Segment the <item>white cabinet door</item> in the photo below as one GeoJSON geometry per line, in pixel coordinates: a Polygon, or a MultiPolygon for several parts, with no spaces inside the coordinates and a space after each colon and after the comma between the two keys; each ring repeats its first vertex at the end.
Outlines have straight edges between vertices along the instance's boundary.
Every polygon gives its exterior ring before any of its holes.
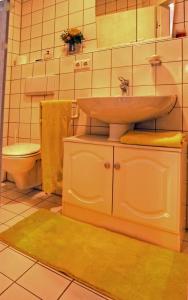
{"type": "Polygon", "coordinates": [[[81,207],[98,211],[107,214],[111,214],[112,206],[112,179],[113,157],[113,147],[109,146],[105,146],[86,144],[77,143],[65,142],[64,147],[64,164],[63,187],[63,200],[68,203],[80,206],[81,207]]]}
{"type": "Polygon", "coordinates": [[[180,212],[180,154],[173,152],[149,150],[115,148],[114,162],[115,166],[114,171],[114,186],[113,209],[113,215],[131,221],[175,232],[178,231],[180,212]]]}

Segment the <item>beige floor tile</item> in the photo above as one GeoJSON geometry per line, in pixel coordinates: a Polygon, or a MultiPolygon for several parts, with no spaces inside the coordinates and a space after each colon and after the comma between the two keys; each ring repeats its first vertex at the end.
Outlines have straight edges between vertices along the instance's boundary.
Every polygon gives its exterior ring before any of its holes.
{"type": "Polygon", "coordinates": [[[12,201],[8,203],[3,206],[3,209],[5,209],[11,212],[18,214],[20,214],[25,211],[29,209],[30,207],[27,205],[23,203],[15,201],[12,201]]]}
{"type": "Polygon", "coordinates": [[[64,273],[56,270],[40,262],[38,262],[39,265],[44,267],[51,271],[55,272],[57,274],[64,277],[66,279],[67,279],[72,282],[73,280],[73,279],[64,273]]]}
{"type": "Polygon", "coordinates": [[[2,208],[0,208],[0,223],[4,223],[15,217],[16,215],[15,213],[8,211],[2,208]]]}
{"type": "Polygon", "coordinates": [[[19,192],[13,190],[9,190],[11,191],[2,192],[2,196],[3,196],[12,200],[19,199],[17,198],[23,197],[23,194],[19,192]]]}
{"type": "Polygon", "coordinates": [[[22,213],[20,214],[24,217],[27,217],[38,211],[38,208],[34,207],[30,208],[29,210],[25,211],[22,213]]]}
{"type": "Polygon", "coordinates": [[[104,297],[101,297],[95,293],[91,292],[93,291],[88,290],[85,288],[74,283],[72,283],[68,289],[65,292],[60,299],[61,300],[81,300],[85,299],[92,300],[104,300],[104,297]]]}
{"type": "Polygon", "coordinates": [[[9,227],[3,224],[0,224],[0,233],[8,229],[9,227]]]}
{"type": "Polygon", "coordinates": [[[0,293],[2,293],[7,287],[11,285],[13,281],[7,278],[7,277],[0,273],[0,293]]]}
{"type": "Polygon", "coordinates": [[[38,204],[43,201],[44,201],[43,199],[35,197],[30,197],[29,195],[25,195],[24,197],[16,199],[16,202],[22,203],[28,205],[30,207],[32,207],[38,204]]]}
{"type": "Polygon", "coordinates": [[[28,196],[33,198],[31,199],[35,198],[39,198],[44,200],[50,197],[52,195],[48,194],[47,194],[41,191],[35,190],[32,191],[32,192],[27,195],[28,196]]]}
{"type": "Polygon", "coordinates": [[[14,218],[5,223],[5,225],[8,225],[9,227],[13,226],[24,219],[24,217],[19,215],[14,218]]]}
{"type": "Polygon", "coordinates": [[[6,198],[2,196],[1,195],[0,202],[0,206],[4,205],[10,202],[11,201],[13,200],[6,198]]]}
{"type": "Polygon", "coordinates": [[[16,284],[14,284],[8,289],[0,296],[0,300],[33,300],[40,299],[29,292],[27,291],[23,288],[16,284]]]}
{"type": "Polygon", "coordinates": [[[8,248],[7,248],[1,252],[0,253],[0,272],[4,274],[10,278],[11,279],[15,280],[19,278],[23,273],[31,267],[34,263],[33,261],[20,254],[12,249],[8,248]]]}
{"type": "Polygon", "coordinates": [[[7,245],[2,242],[0,242],[0,251],[4,250],[7,246],[7,245]]]}
{"type": "Polygon", "coordinates": [[[21,190],[19,189],[15,186],[12,190],[17,192],[20,193],[25,194],[23,195],[30,193],[28,192],[32,192],[32,189],[21,190]]]}
{"type": "Polygon", "coordinates": [[[47,200],[46,200],[42,202],[37,205],[38,208],[43,208],[51,211],[57,213],[55,212],[59,212],[62,208],[60,205],[53,202],[51,202],[47,200]]]}
{"type": "Polygon", "coordinates": [[[15,184],[10,182],[5,182],[1,183],[1,191],[7,191],[12,189],[15,188],[15,184]]]}
{"type": "Polygon", "coordinates": [[[28,290],[33,291],[33,293],[40,297],[44,300],[53,300],[57,299],[70,283],[70,281],[59,275],[37,264],[38,265],[35,265],[18,280],[18,283],[24,287],[28,290]]]}
{"type": "Polygon", "coordinates": [[[53,202],[57,204],[60,204],[61,206],[62,201],[62,197],[54,195],[50,196],[47,200],[47,201],[53,202]]]}
{"type": "Polygon", "coordinates": [[[10,246],[9,245],[9,249],[10,249],[19,254],[29,259],[30,260],[34,261],[32,262],[37,262],[37,260],[28,255],[27,255],[20,251],[10,246]]]}

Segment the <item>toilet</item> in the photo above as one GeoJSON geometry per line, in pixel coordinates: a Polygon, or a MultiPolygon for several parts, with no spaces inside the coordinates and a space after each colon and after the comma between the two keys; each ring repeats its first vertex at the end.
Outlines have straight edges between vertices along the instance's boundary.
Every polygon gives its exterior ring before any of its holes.
{"type": "Polygon", "coordinates": [[[3,147],[2,154],[2,167],[3,171],[9,173],[15,182],[17,187],[22,190],[39,186],[42,182],[41,177],[41,163],[40,144],[24,143],[17,144],[18,143],[3,147]]]}

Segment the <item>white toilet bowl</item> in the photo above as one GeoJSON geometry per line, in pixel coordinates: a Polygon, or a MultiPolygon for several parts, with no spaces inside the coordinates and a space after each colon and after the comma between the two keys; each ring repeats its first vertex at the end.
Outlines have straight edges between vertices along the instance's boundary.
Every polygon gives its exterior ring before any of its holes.
{"type": "Polygon", "coordinates": [[[41,185],[42,181],[41,180],[41,165],[40,144],[29,144],[23,143],[21,144],[15,144],[8,146],[3,147],[2,156],[2,166],[3,170],[10,174],[13,178],[16,184],[19,189],[26,189],[35,187],[41,185]]]}

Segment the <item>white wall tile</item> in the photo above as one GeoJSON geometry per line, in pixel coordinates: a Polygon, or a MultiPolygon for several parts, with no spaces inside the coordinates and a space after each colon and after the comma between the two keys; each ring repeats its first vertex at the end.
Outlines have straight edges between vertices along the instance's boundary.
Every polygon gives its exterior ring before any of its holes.
{"type": "Polygon", "coordinates": [[[75,86],[74,81],[74,73],[68,73],[66,74],[61,74],[60,77],[60,90],[70,90],[74,89],[75,86]]]}
{"type": "Polygon", "coordinates": [[[168,63],[162,63],[162,65],[157,67],[156,70],[156,83],[157,85],[164,84],[178,84],[182,82],[182,63],[180,62],[172,62],[168,63]]]}
{"type": "Polygon", "coordinates": [[[62,58],[60,61],[60,72],[63,73],[67,73],[74,72],[74,68],[75,56],[69,56],[65,58],[62,58]]]}
{"type": "Polygon", "coordinates": [[[151,96],[155,95],[155,86],[134,86],[133,89],[133,96],[149,96],[153,95],[151,96]]]}
{"type": "Polygon", "coordinates": [[[92,76],[91,71],[86,71],[84,72],[77,72],[75,75],[75,89],[82,89],[91,88],[91,84],[92,76]]]}
{"type": "Polygon", "coordinates": [[[69,0],[69,12],[70,14],[76,12],[76,11],[80,11],[83,10],[84,5],[84,1],[82,0],[76,0],[76,3],[75,0],[69,0]]]}
{"type": "Polygon", "coordinates": [[[155,83],[155,69],[149,65],[140,65],[138,66],[133,66],[133,84],[134,86],[143,85],[154,85],[155,83]]]}
{"type": "Polygon", "coordinates": [[[161,56],[161,58],[162,62],[177,61],[181,61],[182,59],[182,40],[180,39],[173,39],[173,40],[158,42],[156,43],[157,53],[157,54],[161,56]]]}
{"type": "Polygon", "coordinates": [[[183,84],[183,107],[188,107],[188,84],[183,84]]]}
{"type": "Polygon", "coordinates": [[[100,69],[111,68],[111,50],[106,50],[104,51],[97,51],[93,53],[93,69],[100,69]]]}
{"type": "Polygon", "coordinates": [[[109,69],[106,69],[102,70],[95,70],[93,71],[92,86],[93,88],[110,87],[111,70],[109,69]]]}
{"type": "Polygon", "coordinates": [[[156,120],[156,127],[157,129],[166,130],[178,130],[182,131],[182,109],[180,108],[174,108],[169,114],[163,117],[156,120]]]}
{"type": "Polygon", "coordinates": [[[183,129],[184,131],[188,131],[188,108],[184,108],[183,111],[183,129]]]}
{"type": "Polygon", "coordinates": [[[60,64],[59,59],[51,60],[53,59],[46,61],[46,74],[48,75],[55,74],[59,74],[59,72],[60,64]]]}
{"type": "Polygon", "coordinates": [[[133,65],[132,64],[132,47],[124,47],[126,48],[122,48],[112,49],[112,67],[129,66],[133,65]]]}
{"type": "Polygon", "coordinates": [[[184,61],[183,64],[183,81],[184,83],[188,83],[188,61],[184,61]]]}
{"type": "Polygon", "coordinates": [[[83,25],[83,11],[80,11],[75,13],[69,14],[69,28],[80,27],[83,25]]]}
{"type": "Polygon", "coordinates": [[[22,68],[22,78],[32,77],[33,73],[33,64],[26,64],[21,66],[22,68]]]}
{"type": "Polygon", "coordinates": [[[92,96],[97,97],[106,96],[110,96],[111,92],[110,88],[93,88],[92,91],[92,96]]]}
{"type": "Polygon", "coordinates": [[[184,38],[183,41],[183,60],[188,60],[188,38],[184,38]]]}
{"type": "Polygon", "coordinates": [[[148,58],[155,54],[155,43],[151,43],[149,44],[141,44],[133,46],[133,65],[134,65],[146,64],[150,62],[148,62],[148,58]]]}

